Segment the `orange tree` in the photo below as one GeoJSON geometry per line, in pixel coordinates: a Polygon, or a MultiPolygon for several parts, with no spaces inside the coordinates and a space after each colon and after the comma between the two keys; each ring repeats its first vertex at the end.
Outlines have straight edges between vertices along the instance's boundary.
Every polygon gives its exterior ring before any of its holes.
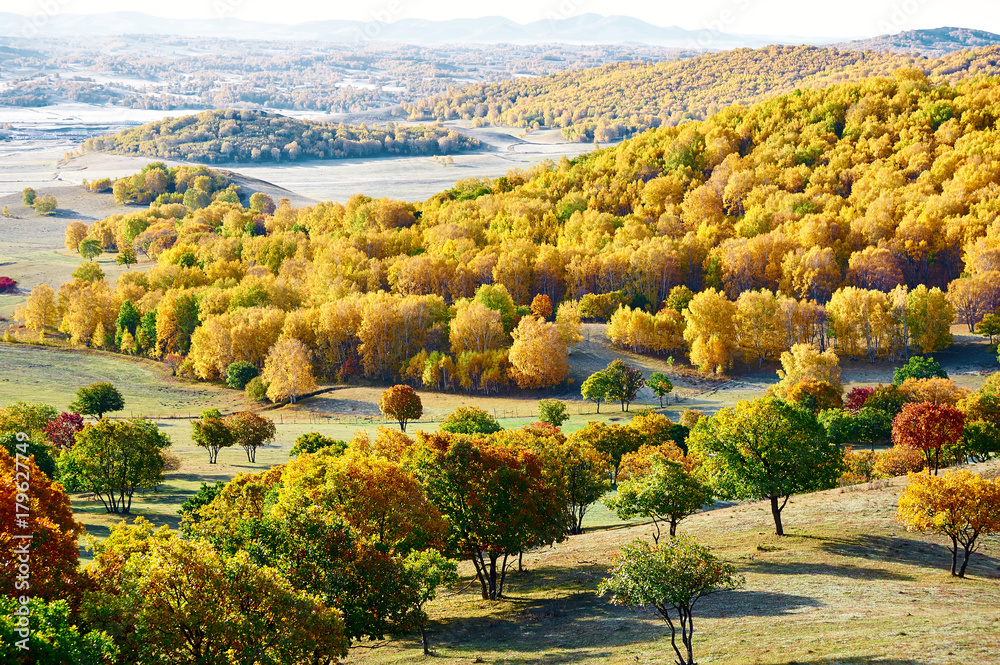
{"type": "Polygon", "coordinates": [[[617,482],[618,471],[624,455],[638,450],[645,442],[643,434],[640,430],[626,425],[610,424],[597,421],[591,421],[584,427],[570,435],[570,440],[587,443],[598,451],[606,455],[609,461],[608,469],[613,482],[617,482]]]}
{"type": "Polygon", "coordinates": [[[777,535],[784,535],[781,513],[791,495],[834,487],[842,472],[843,456],[838,447],[828,441],[825,431],[811,412],[788,402],[774,398],[765,397],[739,402],[735,407],[722,409],[714,417],[701,419],[692,431],[688,441],[691,454],[704,460],[700,471],[723,499],[769,500],[777,535]]]}
{"type": "Polygon", "coordinates": [[[266,444],[274,439],[276,431],[275,426],[272,420],[250,411],[246,411],[229,415],[224,419],[224,423],[231,433],[235,443],[244,448],[249,462],[254,463],[257,448],[266,444]]]}
{"type": "Polygon", "coordinates": [[[922,451],[928,464],[928,473],[933,469],[935,476],[940,466],[940,456],[942,448],[954,445],[962,436],[965,424],[965,414],[957,408],[947,404],[927,402],[905,404],[893,421],[892,430],[892,439],[894,444],[910,447],[922,451]]]}
{"type": "Polygon", "coordinates": [[[518,430],[504,430],[491,436],[494,441],[524,445],[538,454],[542,460],[547,478],[557,486],[572,517],[571,534],[582,534],[582,521],[590,505],[600,499],[610,488],[608,473],[610,459],[607,454],[599,451],[588,442],[578,438],[569,439],[556,427],[547,423],[534,423],[518,430]]]}
{"type": "Polygon", "coordinates": [[[904,489],[898,504],[897,519],[912,531],[939,533],[948,536],[952,543],[952,556],[951,575],[964,578],[971,553],[975,550],[979,536],[1000,532],[1000,479],[989,481],[968,471],[955,471],[939,476],[912,472],[909,476],[909,485],[904,489]],[[959,569],[958,565],[958,553],[959,545],[964,550],[964,559],[959,569]]]}
{"type": "Polygon", "coordinates": [[[407,422],[414,420],[419,420],[422,415],[422,401],[412,387],[405,385],[395,385],[382,392],[378,404],[381,411],[386,417],[396,420],[399,424],[401,431],[405,432],[407,422]]]}
{"type": "Polygon", "coordinates": [[[459,436],[418,434],[417,444],[409,453],[409,462],[431,498],[449,522],[448,544],[453,553],[472,560],[484,600],[499,600],[503,595],[508,558],[533,547],[547,545],[562,539],[570,529],[571,519],[558,487],[547,481],[542,461],[537,454],[523,446],[459,436]]]}
{"type": "Polygon", "coordinates": [[[64,598],[76,588],[78,557],[77,539],[83,532],[83,525],[74,520],[69,499],[59,484],[51,481],[36,465],[32,456],[15,458],[0,446],[0,548],[4,553],[0,566],[0,583],[3,594],[15,597],[25,595],[49,599],[64,598]],[[29,543],[30,577],[19,579],[20,565],[18,553],[25,543],[29,543]],[[27,527],[19,524],[17,514],[27,512],[27,527]],[[20,535],[32,535],[30,541],[16,537],[20,535]],[[18,510],[19,504],[28,511],[18,510]]]}
{"type": "Polygon", "coordinates": [[[301,456],[288,464],[282,478],[283,485],[278,501],[279,509],[299,493],[314,504],[335,511],[351,526],[357,535],[386,550],[404,555],[412,551],[430,548],[443,549],[447,524],[415,478],[399,464],[385,458],[348,451],[345,455],[328,448],[314,454],[301,456]]]}

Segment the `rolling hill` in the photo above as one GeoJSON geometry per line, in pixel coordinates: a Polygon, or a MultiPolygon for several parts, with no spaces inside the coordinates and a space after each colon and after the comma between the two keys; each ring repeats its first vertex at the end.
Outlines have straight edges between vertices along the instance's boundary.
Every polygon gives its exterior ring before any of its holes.
{"type": "Polygon", "coordinates": [[[529,128],[559,127],[567,138],[582,141],[608,141],[626,137],[653,126],[672,125],[691,119],[702,119],[727,105],[750,104],[800,88],[816,88],[871,76],[888,75],[901,68],[916,68],[936,80],[954,81],[969,75],[996,75],[1000,70],[1000,45],[938,58],[804,46],[770,46],[759,50],[739,49],[674,61],[657,63],[626,63],[493,83],[478,84],[404,105],[412,120],[464,118],[478,124],[497,124],[529,128]]]}
{"type": "Polygon", "coordinates": [[[121,131],[116,134],[88,139],[83,145],[83,151],[98,151],[209,163],[279,161],[306,159],[333,159],[405,154],[419,155],[444,154],[477,149],[483,146],[478,140],[438,126],[400,126],[390,123],[383,129],[326,122],[295,119],[263,111],[237,110],[218,110],[155,122],[121,131]]]}

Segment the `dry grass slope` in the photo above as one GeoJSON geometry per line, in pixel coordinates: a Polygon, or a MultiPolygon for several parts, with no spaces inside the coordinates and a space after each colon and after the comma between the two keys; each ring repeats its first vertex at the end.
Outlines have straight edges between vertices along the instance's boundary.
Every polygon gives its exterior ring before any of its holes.
{"type": "MultiPolygon", "coordinates": [[[[945,539],[909,534],[894,521],[895,508],[905,477],[881,486],[833,490],[792,498],[785,512],[789,536],[776,538],[766,505],[753,503],[708,511],[684,521],[679,529],[737,563],[748,582],[743,590],[710,596],[696,608],[695,656],[700,663],[731,664],[817,665],[852,664],[908,665],[996,663],[1000,640],[1000,538],[987,539],[974,557],[969,580],[951,579],[947,567],[950,555],[945,539]]],[[[649,538],[648,524],[597,529],[525,557],[526,573],[514,573],[508,600],[493,604],[479,600],[473,584],[433,603],[431,639],[438,656],[427,661],[442,664],[477,662],[501,664],[566,663],[582,664],[673,663],[668,630],[649,613],[617,608],[595,594],[599,582],[620,545],[638,537],[649,538]]],[[[409,637],[371,648],[355,647],[348,661],[368,665],[420,661],[419,641],[409,637]]],[[[977,467],[983,473],[1000,473],[1000,462],[977,467]]]]}

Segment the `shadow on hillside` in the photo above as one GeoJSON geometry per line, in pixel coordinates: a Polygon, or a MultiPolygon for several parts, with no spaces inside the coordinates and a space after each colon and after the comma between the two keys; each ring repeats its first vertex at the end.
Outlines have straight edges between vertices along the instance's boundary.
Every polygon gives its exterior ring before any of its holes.
{"type": "MultiPolygon", "coordinates": [[[[571,663],[612,657],[617,647],[646,642],[663,637],[666,626],[653,609],[620,607],[611,604],[608,597],[596,595],[597,584],[607,576],[606,567],[593,564],[581,564],[566,568],[547,566],[520,573],[509,572],[507,596],[497,608],[503,611],[498,615],[449,618],[446,623],[434,627],[432,642],[470,652],[478,648],[518,654],[518,663],[571,663]],[[558,597],[540,599],[537,592],[558,589],[558,597]],[[553,648],[561,653],[549,653],[553,648]]],[[[805,608],[823,606],[813,598],[775,592],[753,591],[719,592],[701,601],[696,614],[700,618],[778,616],[805,608]]],[[[478,595],[478,584],[468,590],[470,596],[478,595]]]]}
{"type": "MultiPolygon", "coordinates": [[[[847,557],[872,559],[881,561],[901,563],[936,569],[950,566],[952,553],[950,548],[936,543],[900,537],[861,534],[850,538],[830,539],[821,545],[822,549],[832,554],[847,557]]],[[[980,552],[975,552],[970,559],[969,574],[996,578],[1000,569],[1000,560],[986,555],[980,552]]]]}
{"type": "Polygon", "coordinates": [[[824,603],[814,598],[777,592],[749,590],[741,590],[730,592],[721,592],[707,597],[700,601],[695,610],[695,618],[723,618],[765,616],[777,616],[794,612],[806,608],[822,607],[824,603]]]}
{"type": "Polygon", "coordinates": [[[887,570],[869,568],[851,565],[837,565],[821,563],[790,563],[762,561],[758,560],[752,562],[747,566],[747,570],[754,573],[778,575],[819,575],[841,577],[852,579],[868,579],[898,581],[914,581],[914,576],[887,570]]]}
{"type": "Polygon", "coordinates": [[[806,660],[801,660],[797,659],[793,660],[785,661],[783,665],[924,665],[925,661],[921,661],[909,659],[890,658],[878,656],[853,656],[848,658],[836,657],[806,660]]]}

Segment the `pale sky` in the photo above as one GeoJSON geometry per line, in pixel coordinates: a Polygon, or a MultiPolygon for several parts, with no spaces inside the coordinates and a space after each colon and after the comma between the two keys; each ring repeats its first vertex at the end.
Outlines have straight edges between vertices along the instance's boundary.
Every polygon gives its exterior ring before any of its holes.
{"type": "Polygon", "coordinates": [[[391,22],[403,18],[441,19],[501,15],[520,23],[590,13],[633,16],[659,26],[677,25],[690,30],[717,29],[726,33],[856,38],[913,29],[949,26],[976,28],[1000,33],[1000,13],[995,0],[839,0],[835,2],[816,2],[812,0],[635,0],[506,0],[501,3],[475,3],[468,0],[325,0],[172,0],[168,2],[138,3],[133,0],[0,0],[0,10],[28,15],[53,12],[76,14],[135,11],[172,18],[216,18],[223,7],[225,15],[252,21],[295,23],[323,19],[344,19],[391,22]]]}

